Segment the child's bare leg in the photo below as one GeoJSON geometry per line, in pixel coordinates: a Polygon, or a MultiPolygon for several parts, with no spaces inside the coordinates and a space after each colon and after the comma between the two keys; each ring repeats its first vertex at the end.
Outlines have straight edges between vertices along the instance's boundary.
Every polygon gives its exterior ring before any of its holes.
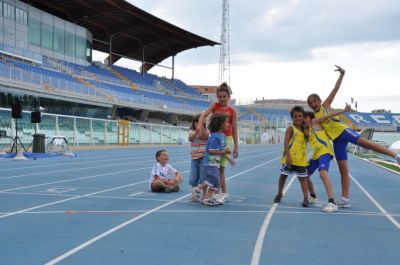
{"type": "Polygon", "coordinates": [[[165,183],[164,185],[163,181],[159,180],[156,180],[152,182],[151,186],[151,190],[154,192],[161,192],[165,190],[165,183]]]}
{"type": "Polygon", "coordinates": [[[225,176],[225,167],[221,166],[220,169],[220,185],[222,192],[223,193],[227,193],[226,181],[225,176]]]}
{"type": "Polygon", "coordinates": [[[208,189],[206,193],[205,194],[204,199],[208,199],[208,198],[212,197],[212,196],[216,190],[216,189],[212,187],[208,187],[208,189]]]}
{"type": "Polygon", "coordinates": [[[347,199],[349,198],[350,180],[350,178],[348,170],[348,161],[346,160],[337,160],[341,177],[341,181],[342,197],[346,198],[347,199]]]}
{"type": "Polygon", "coordinates": [[[360,137],[357,142],[358,145],[367,149],[369,149],[385,155],[395,158],[396,154],[396,152],[387,148],[384,146],[370,141],[363,137],[360,137]]]}
{"type": "Polygon", "coordinates": [[[282,174],[281,174],[279,178],[278,185],[278,191],[277,196],[278,194],[281,198],[283,195],[283,190],[287,176],[282,174]]]}
{"type": "Polygon", "coordinates": [[[333,192],[333,187],[329,177],[328,172],[327,170],[320,170],[320,177],[324,184],[328,198],[328,200],[332,199],[332,201],[334,197],[333,192]]]}
{"type": "Polygon", "coordinates": [[[283,190],[287,176],[282,174],[281,174],[279,178],[278,185],[278,192],[275,197],[274,199],[274,203],[278,203],[280,202],[282,197],[283,197],[283,190]]]}
{"type": "Polygon", "coordinates": [[[305,207],[309,207],[310,205],[308,199],[308,182],[307,178],[310,178],[308,177],[298,177],[303,194],[303,199],[302,206],[305,207]]]}
{"type": "Polygon", "coordinates": [[[308,188],[310,195],[315,198],[316,197],[314,197],[316,193],[314,187],[313,183],[310,177],[311,176],[307,177],[307,182],[308,188]]]}
{"type": "Polygon", "coordinates": [[[309,177],[298,177],[298,179],[300,183],[303,194],[303,196],[304,200],[308,200],[308,183],[307,178],[309,177]]]}

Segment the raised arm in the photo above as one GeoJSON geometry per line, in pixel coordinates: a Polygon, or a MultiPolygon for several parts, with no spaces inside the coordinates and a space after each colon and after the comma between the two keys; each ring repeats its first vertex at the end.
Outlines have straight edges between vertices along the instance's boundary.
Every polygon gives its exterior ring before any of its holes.
{"type": "Polygon", "coordinates": [[[312,123],[321,123],[325,120],[332,117],[342,114],[351,110],[351,106],[350,105],[346,103],[346,105],[344,109],[333,111],[319,118],[314,118],[312,121],[312,123]]]}
{"type": "Polygon", "coordinates": [[[333,101],[341,85],[345,72],[345,70],[339,66],[335,65],[338,68],[334,71],[338,71],[340,74],[340,75],[337,80],[334,87],[329,95],[325,100],[322,105],[326,108],[330,108],[333,101]]]}
{"type": "Polygon", "coordinates": [[[201,132],[204,130],[203,125],[207,116],[212,113],[213,108],[214,110],[215,102],[211,104],[201,115],[197,124],[196,130],[197,130],[201,132]]]}

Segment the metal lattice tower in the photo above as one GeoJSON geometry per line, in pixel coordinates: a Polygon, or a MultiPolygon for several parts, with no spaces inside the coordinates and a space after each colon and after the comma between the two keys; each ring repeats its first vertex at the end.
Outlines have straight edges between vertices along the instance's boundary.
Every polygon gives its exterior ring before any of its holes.
{"type": "Polygon", "coordinates": [[[221,33],[220,44],[221,42],[220,51],[219,72],[219,76],[218,80],[219,84],[226,82],[230,85],[230,47],[229,24],[229,0],[223,0],[222,9],[222,14],[221,33]]]}

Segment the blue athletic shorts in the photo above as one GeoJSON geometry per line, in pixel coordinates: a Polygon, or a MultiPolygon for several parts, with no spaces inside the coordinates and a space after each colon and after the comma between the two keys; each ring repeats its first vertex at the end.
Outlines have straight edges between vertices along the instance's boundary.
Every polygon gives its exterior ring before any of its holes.
{"type": "Polygon", "coordinates": [[[333,158],[330,154],[325,154],[321,156],[316,160],[311,160],[310,159],[308,168],[308,174],[311,176],[318,167],[319,171],[324,170],[329,171],[330,160],[333,158]]]}
{"type": "Polygon", "coordinates": [[[347,147],[349,142],[355,144],[357,144],[358,139],[362,136],[361,135],[353,130],[349,128],[346,128],[340,135],[340,136],[333,141],[333,146],[336,160],[347,160],[347,147]]]}

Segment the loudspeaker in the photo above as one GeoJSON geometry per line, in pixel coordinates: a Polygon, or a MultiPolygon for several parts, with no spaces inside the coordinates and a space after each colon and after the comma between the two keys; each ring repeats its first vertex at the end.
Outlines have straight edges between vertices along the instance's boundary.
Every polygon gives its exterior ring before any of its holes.
{"type": "Polygon", "coordinates": [[[31,112],[31,123],[41,123],[41,112],[39,111],[33,111],[35,112],[31,112]]]}
{"type": "Polygon", "coordinates": [[[12,107],[12,118],[17,119],[23,118],[22,117],[22,104],[21,106],[20,102],[15,102],[17,103],[13,103],[11,107],[12,107]]]}

